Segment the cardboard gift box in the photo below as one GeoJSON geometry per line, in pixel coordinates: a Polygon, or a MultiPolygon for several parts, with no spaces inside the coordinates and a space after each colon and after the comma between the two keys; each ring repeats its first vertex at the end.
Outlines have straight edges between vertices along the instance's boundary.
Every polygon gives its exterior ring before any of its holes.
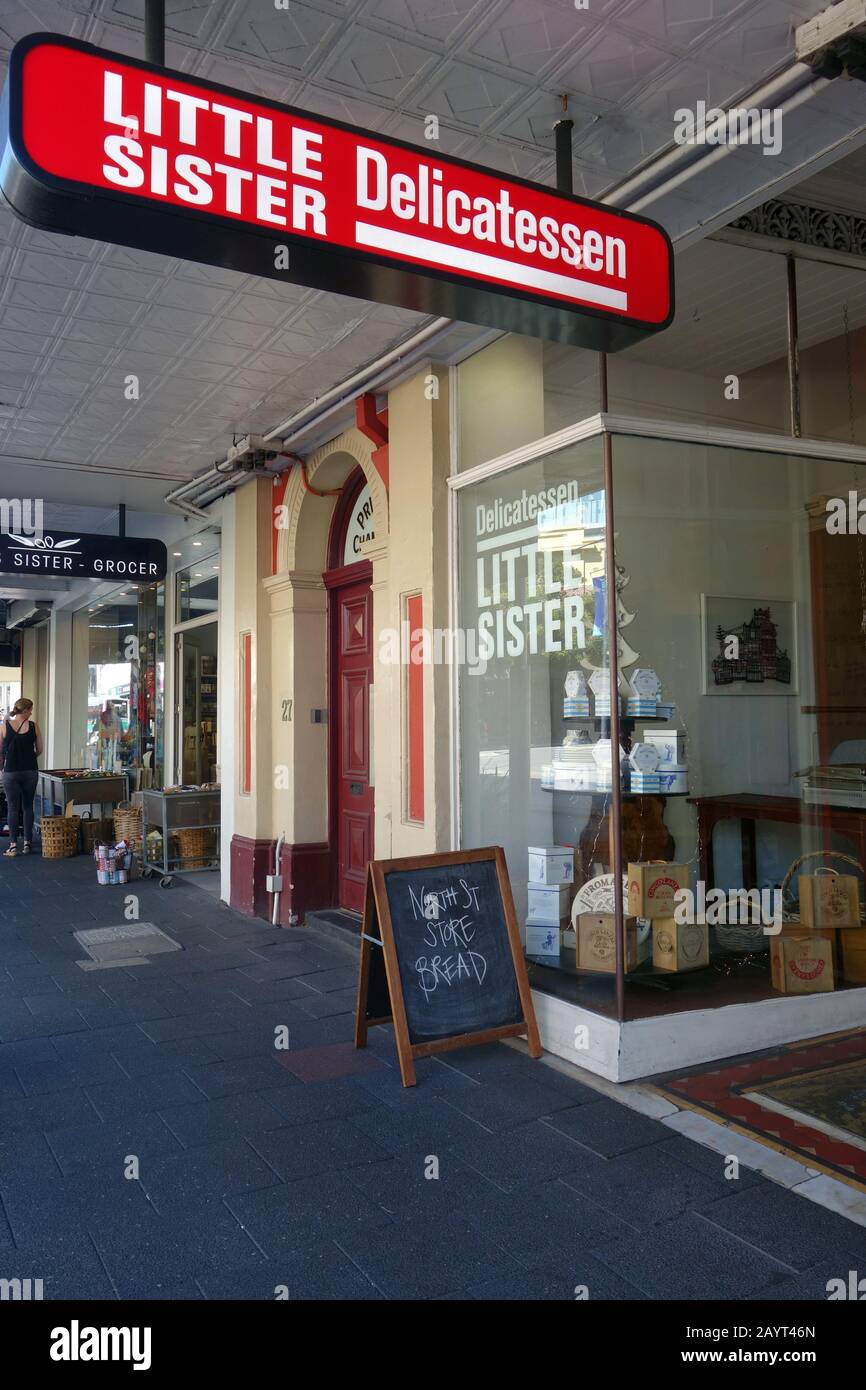
{"type": "Polygon", "coordinates": [[[651,774],[657,772],[660,761],[658,750],[651,744],[640,742],[633,745],[628,756],[628,762],[633,771],[640,774],[651,774]]]}
{"type": "Polygon", "coordinates": [[[661,697],[662,689],[660,679],[653,669],[636,667],[628,682],[628,700],[649,700],[656,703],[661,697]]]}
{"type": "Polygon", "coordinates": [[[525,928],[525,951],[527,955],[543,957],[559,957],[560,953],[561,937],[559,926],[540,926],[527,922],[525,928]]]}
{"type": "Polygon", "coordinates": [[[644,795],[651,794],[657,794],[661,791],[659,773],[643,774],[633,771],[630,774],[629,786],[631,793],[644,795]]]}
{"type": "Polygon", "coordinates": [[[573,847],[560,845],[546,845],[542,846],[528,847],[528,880],[530,884],[547,885],[571,884],[574,878],[573,847]]]}
{"type": "Polygon", "coordinates": [[[527,925],[550,926],[559,926],[570,921],[571,891],[571,884],[553,885],[528,884],[527,897],[527,925]]]}
{"type": "Polygon", "coordinates": [[[676,764],[681,764],[685,762],[685,735],[683,731],[673,728],[646,730],[644,736],[644,741],[653,744],[658,750],[661,762],[672,762],[676,764]]]}
{"type": "Polygon", "coordinates": [[[677,972],[702,968],[709,964],[709,930],[706,925],[677,923],[675,918],[657,918],[653,923],[653,964],[655,968],[677,972]]]}
{"type": "Polygon", "coordinates": [[[687,865],[654,861],[628,863],[628,910],[631,915],[647,919],[673,916],[675,905],[674,898],[677,891],[688,887],[689,881],[687,865]]]}
{"type": "Polygon", "coordinates": [[[840,939],[842,951],[842,977],[846,983],[853,984],[866,985],[866,928],[844,931],[840,939]]]}
{"type": "Polygon", "coordinates": [[[784,929],[781,934],[770,938],[771,978],[773,988],[787,995],[834,991],[834,948],[830,933],[803,932],[784,929]]]}
{"type": "MultiPolygon", "coordinates": [[[[577,925],[576,964],[582,969],[607,973],[616,972],[615,916],[611,914],[580,914],[577,925]]],[[[639,932],[637,920],[629,916],[625,921],[626,944],[625,959],[625,968],[627,972],[635,969],[647,956],[639,941],[639,932]]]]}
{"type": "Polygon", "coordinates": [[[855,876],[838,874],[832,871],[828,873],[804,874],[798,875],[798,882],[801,925],[809,927],[832,928],[857,928],[861,927],[858,880],[855,876]]]}

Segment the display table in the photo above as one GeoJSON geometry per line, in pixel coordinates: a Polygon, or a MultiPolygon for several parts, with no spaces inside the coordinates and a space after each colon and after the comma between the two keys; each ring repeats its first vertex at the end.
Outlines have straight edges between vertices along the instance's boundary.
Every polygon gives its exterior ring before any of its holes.
{"type": "Polygon", "coordinates": [[[168,887],[173,873],[197,871],[219,862],[219,833],[221,818],[221,790],[217,789],[196,789],[174,792],[146,790],[141,793],[143,816],[142,823],[144,866],[145,873],[160,873],[162,886],[168,887]],[[158,830],[161,836],[161,855],[151,857],[153,842],[148,843],[148,832],[158,830]],[[172,853],[172,841],[176,837],[179,852],[172,853]],[[181,832],[200,832],[199,837],[181,832]]]}
{"type": "Polygon", "coordinates": [[[39,771],[38,791],[40,806],[40,815],[64,814],[66,805],[71,801],[76,805],[100,806],[100,816],[104,818],[106,806],[112,807],[120,802],[127,801],[130,795],[128,774],[105,773],[91,776],[69,776],[69,770],[39,771]]]}
{"type": "Polygon", "coordinates": [[[861,863],[866,863],[866,810],[836,806],[822,806],[806,803],[795,797],[771,796],[756,794],[730,794],[717,796],[688,798],[697,810],[700,875],[708,889],[714,886],[713,829],[720,820],[740,819],[744,888],[757,888],[756,825],[758,821],[797,824],[824,831],[827,836],[834,831],[851,839],[855,843],[857,856],[861,863]]]}

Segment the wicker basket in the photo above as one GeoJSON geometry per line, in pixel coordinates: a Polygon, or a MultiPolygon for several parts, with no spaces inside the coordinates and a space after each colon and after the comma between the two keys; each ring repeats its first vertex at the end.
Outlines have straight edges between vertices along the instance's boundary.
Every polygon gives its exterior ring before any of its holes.
{"type": "Polygon", "coordinates": [[[40,827],[43,858],[64,858],[77,856],[79,849],[79,837],[81,817],[76,815],[66,815],[62,816],[42,816],[40,827]]]}
{"type": "Polygon", "coordinates": [[[186,869],[208,868],[216,857],[215,830],[212,826],[199,828],[181,829],[177,832],[182,863],[179,867],[186,869]]]}
{"type": "Polygon", "coordinates": [[[142,807],[127,802],[118,804],[115,808],[113,818],[114,836],[116,840],[126,840],[133,846],[140,846],[142,839],[142,807]]]}
{"type": "Polygon", "coordinates": [[[97,843],[110,841],[114,832],[113,820],[109,818],[92,818],[84,817],[81,823],[81,832],[82,852],[88,854],[92,853],[97,843]]]}

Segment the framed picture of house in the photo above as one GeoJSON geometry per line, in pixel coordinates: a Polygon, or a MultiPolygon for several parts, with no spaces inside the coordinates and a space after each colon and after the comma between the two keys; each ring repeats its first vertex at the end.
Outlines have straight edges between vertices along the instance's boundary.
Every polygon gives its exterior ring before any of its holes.
{"type": "Polygon", "coordinates": [[[714,596],[701,594],[702,665],[702,693],[706,695],[736,695],[785,696],[798,694],[797,607],[796,601],[759,597],[714,596]]]}

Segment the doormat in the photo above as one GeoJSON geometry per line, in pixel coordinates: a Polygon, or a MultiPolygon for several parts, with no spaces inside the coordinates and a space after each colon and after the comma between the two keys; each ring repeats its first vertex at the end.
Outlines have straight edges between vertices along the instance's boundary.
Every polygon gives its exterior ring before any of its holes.
{"type": "Polygon", "coordinates": [[[866,1150],[866,1059],[859,1060],[810,1072],[798,1077],[769,1083],[754,1093],[759,1102],[782,1113],[806,1113],[825,1131],[850,1140],[866,1150]]]}
{"type": "Polygon", "coordinates": [[[74,938],[87,953],[90,960],[76,962],[84,970],[116,968],[147,963],[147,958],[159,953],[184,949],[181,945],[152,923],[144,922],[133,922],[111,927],[80,930],[73,933],[74,938]]]}
{"type": "Polygon", "coordinates": [[[667,1077],[654,1083],[655,1089],[678,1104],[712,1116],[787,1155],[801,1159],[810,1166],[866,1192],[866,1029],[835,1036],[791,1045],[738,1063],[712,1064],[690,1072],[667,1077]]]}

